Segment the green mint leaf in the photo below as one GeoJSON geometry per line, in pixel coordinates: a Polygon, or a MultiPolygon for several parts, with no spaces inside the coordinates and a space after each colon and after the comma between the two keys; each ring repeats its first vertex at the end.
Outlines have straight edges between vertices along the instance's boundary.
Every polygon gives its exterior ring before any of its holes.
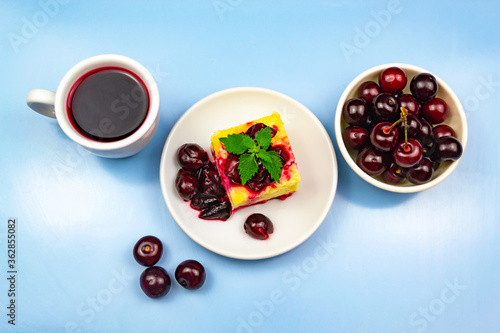
{"type": "Polygon", "coordinates": [[[276,182],[280,183],[280,178],[282,171],[282,162],[279,154],[272,150],[262,150],[256,155],[260,160],[271,176],[276,182]]]}
{"type": "Polygon", "coordinates": [[[231,153],[239,155],[245,153],[248,149],[252,148],[256,145],[254,141],[248,136],[244,134],[231,134],[224,138],[220,138],[220,140],[224,145],[225,150],[231,153]]]}
{"type": "Polygon", "coordinates": [[[266,150],[268,149],[272,139],[271,128],[267,126],[268,127],[263,128],[256,133],[255,138],[259,146],[266,150]]]}
{"type": "Polygon", "coordinates": [[[257,173],[258,169],[258,165],[254,154],[242,154],[239,158],[239,163],[238,168],[241,179],[243,185],[257,173]]]}

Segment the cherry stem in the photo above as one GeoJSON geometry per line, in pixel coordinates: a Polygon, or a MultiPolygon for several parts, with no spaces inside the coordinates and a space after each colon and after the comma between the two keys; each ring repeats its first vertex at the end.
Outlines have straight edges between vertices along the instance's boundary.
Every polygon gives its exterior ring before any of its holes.
{"type": "Polygon", "coordinates": [[[400,107],[401,112],[401,116],[400,120],[403,119],[404,121],[404,128],[405,140],[405,144],[404,148],[405,152],[407,152],[411,149],[410,148],[408,145],[407,128],[407,118],[408,112],[406,108],[402,107],[400,107]]]}
{"type": "Polygon", "coordinates": [[[385,134],[389,134],[393,127],[395,126],[402,121],[404,120],[401,117],[400,119],[393,123],[391,126],[383,128],[383,133],[385,134]]]}

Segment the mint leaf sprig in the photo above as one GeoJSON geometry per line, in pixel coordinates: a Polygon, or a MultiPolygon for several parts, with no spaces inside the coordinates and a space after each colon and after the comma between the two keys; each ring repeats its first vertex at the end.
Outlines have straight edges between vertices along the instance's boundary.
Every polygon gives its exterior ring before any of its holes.
{"type": "Polygon", "coordinates": [[[220,139],[224,146],[225,150],[232,154],[239,155],[239,162],[238,169],[241,179],[243,185],[255,175],[258,171],[258,159],[269,173],[272,179],[279,183],[283,165],[279,154],[269,148],[272,139],[271,128],[267,126],[256,133],[254,140],[249,136],[245,134],[231,134],[226,137],[220,139]]]}

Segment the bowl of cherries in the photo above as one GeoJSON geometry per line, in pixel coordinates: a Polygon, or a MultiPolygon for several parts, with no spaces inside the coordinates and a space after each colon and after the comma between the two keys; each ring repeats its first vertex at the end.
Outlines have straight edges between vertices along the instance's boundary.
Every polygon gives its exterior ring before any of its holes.
{"type": "Polygon", "coordinates": [[[335,114],[335,130],[337,143],[344,158],[352,169],[362,178],[371,184],[385,190],[402,193],[418,192],[435,186],[451,174],[457,166],[466,146],[468,133],[465,112],[457,96],[447,84],[437,76],[422,68],[412,65],[395,63],[377,66],[358,75],[347,87],[340,98],[335,114]]]}

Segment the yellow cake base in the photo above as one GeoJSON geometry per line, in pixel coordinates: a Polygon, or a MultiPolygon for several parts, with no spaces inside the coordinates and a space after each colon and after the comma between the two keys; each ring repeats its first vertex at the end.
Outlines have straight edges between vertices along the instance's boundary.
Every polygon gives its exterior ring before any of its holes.
{"type": "Polygon", "coordinates": [[[282,121],[278,112],[274,111],[271,115],[227,129],[218,131],[211,136],[211,149],[214,156],[216,165],[222,181],[222,183],[225,188],[233,209],[244,206],[251,205],[279,197],[284,197],[296,191],[300,180],[300,176],[292,149],[282,121]],[[257,123],[262,123],[278,131],[271,141],[272,146],[279,145],[284,146],[289,156],[288,160],[283,167],[280,181],[267,186],[261,191],[257,193],[242,185],[232,185],[224,173],[225,160],[227,159],[228,154],[220,140],[230,134],[237,134],[246,132],[248,128],[257,123]]]}

